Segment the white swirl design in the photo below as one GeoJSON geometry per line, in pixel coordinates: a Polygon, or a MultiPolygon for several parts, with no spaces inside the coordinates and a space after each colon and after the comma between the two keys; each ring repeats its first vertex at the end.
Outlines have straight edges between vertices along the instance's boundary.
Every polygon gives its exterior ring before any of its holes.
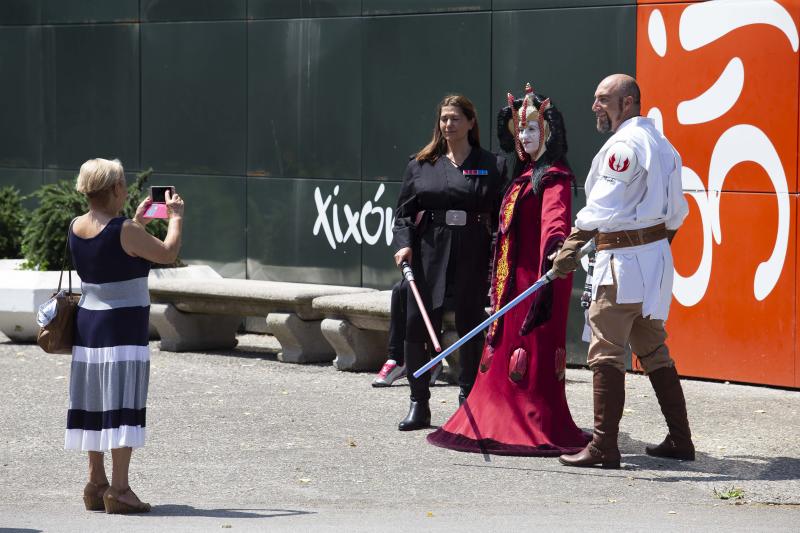
{"type": "Polygon", "coordinates": [[[789,41],[793,51],[798,52],[798,32],[790,13],[782,6],[774,0],[747,1],[741,0],[717,0],[689,5],[684,11],[681,17],[679,28],[679,39],[684,50],[691,51],[705,46],[735,30],[749,25],[762,24],[770,25],[782,31],[789,41]]]}
{"type": "MultiPolygon", "coordinates": [[[[753,292],[756,300],[762,301],[771,293],[777,284],[785,263],[790,231],[790,200],[786,175],[778,153],[769,137],[758,127],[748,124],[737,124],[726,130],[716,142],[709,162],[707,190],[698,174],[690,168],[682,167],[682,188],[697,204],[701,219],[703,240],[702,255],[695,273],[685,277],[675,272],[673,295],[684,306],[694,306],[703,299],[710,281],[712,266],[713,244],[721,244],[720,204],[724,182],[731,170],[740,163],[749,161],[761,166],[771,180],[777,204],[778,227],[772,252],[769,258],[759,264],[754,275],[753,292]]],[[[767,24],[781,30],[787,38],[794,52],[798,52],[798,32],[792,17],[785,8],[773,0],[754,1],[732,0],[713,0],[708,2],[693,4],[685,8],[679,21],[679,40],[684,50],[693,51],[712,43],[733,31],[750,25],[767,24]]],[[[741,59],[734,56],[711,87],[695,98],[681,102],[675,111],[680,124],[691,125],[711,122],[725,115],[738,102],[744,88],[745,70],[741,59]]],[[[666,30],[662,33],[663,16],[655,10],[650,19],[648,28],[650,43],[658,55],[662,49],[666,53],[666,30]]],[[[662,110],[653,108],[647,113],[663,132],[662,110]]]]}
{"type": "Polygon", "coordinates": [[[740,97],[744,85],[745,73],[741,58],[735,57],[728,64],[720,76],[709,89],[694,99],[681,102],[677,108],[677,115],[679,123],[689,125],[710,122],[722,116],[732,108],[740,97]]]}

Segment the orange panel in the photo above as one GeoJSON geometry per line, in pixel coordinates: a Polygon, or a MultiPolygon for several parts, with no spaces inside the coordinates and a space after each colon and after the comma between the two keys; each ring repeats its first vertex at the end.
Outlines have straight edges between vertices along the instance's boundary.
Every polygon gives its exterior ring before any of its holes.
{"type": "Polygon", "coordinates": [[[800,3],[795,0],[781,0],[777,5],[760,1],[727,3],[708,2],[687,4],[644,2],[640,0],[637,16],[637,77],[642,90],[642,112],[649,115],[655,107],[660,113],[665,133],[681,154],[685,166],[693,170],[708,189],[710,180],[716,190],[752,192],[798,191],[798,96],[800,3]],[[738,160],[756,159],[769,173],[739,168],[738,160]],[[721,165],[711,169],[712,153],[721,165]]]}
{"type": "MultiPolygon", "coordinates": [[[[688,299],[700,300],[690,306],[679,303],[680,281],[676,281],[675,294],[667,328],[670,336],[668,343],[681,375],[786,386],[796,386],[797,321],[795,311],[799,295],[796,274],[797,232],[797,196],[787,197],[791,219],[782,268],[771,269],[779,275],[774,283],[764,283],[757,273],[759,266],[771,257],[776,243],[778,197],[772,194],[732,193],[721,194],[720,209],[721,244],[712,241],[706,252],[710,261],[710,275],[706,283],[695,278],[695,291],[682,290],[688,299]],[[755,297],[756,279],[771,289],[761,301],[755,297]]],[[[702,253],[698,255],[698,245],[703,248],[703,225],[697,203],[690,199],[690,214],[673,243],[676,273],[690,279],[700,269],[702,253]]]]}
{"type": "MultiPolygon", "coordinates": [[[[800,235],[800,217],[796,218],[795,232],[795,240],[796,244],[795,255],[795,284],[796,292],[795,307],[794,311],[795,315],[795,326],[794,330],[795,340],[795,381],[794,386],[800,389],[800,333],[798,333],[798,327],[800,327],[800,318],[798,318],[798,311],[800,311],[800,244],[797,244],[797,240],[800,235]]],[[[800,195],[794,197],[795,205],[795,213],[800,213],[800,195]]]]}

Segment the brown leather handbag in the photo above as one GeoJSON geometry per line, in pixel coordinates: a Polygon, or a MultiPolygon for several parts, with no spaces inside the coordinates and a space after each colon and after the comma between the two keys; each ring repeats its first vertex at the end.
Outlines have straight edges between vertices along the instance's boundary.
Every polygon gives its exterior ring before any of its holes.
{"type": "Polygon", "coordinates": [[[72,292],[71,268],[68,272],[68,291],[61,290],[64,271],[66,267],[67,255],[69,247],[69,234],[68,232],[59,280],[58,288],[49,301],[40,307],[40,316],[43,308],[49,306],[46,314],[51,318],[45,325],[41,326],[37,338],[37,343],[45,352],[55,354],[68,354],[72,352],[76,310],[80,299],[80,295],[72,292]]]}

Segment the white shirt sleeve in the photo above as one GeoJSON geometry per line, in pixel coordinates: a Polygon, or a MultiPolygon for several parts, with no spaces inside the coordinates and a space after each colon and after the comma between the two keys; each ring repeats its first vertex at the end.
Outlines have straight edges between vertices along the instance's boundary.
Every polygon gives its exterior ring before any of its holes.
{"type": "Polygon", "coordinates": [[[576,216],[576,227],[582,230],[606,232],[640,229],[665,222],[667,229],[677,229],[688,213],[688,205],[683,195],[680,176],[681,162],[677,153],[670,148],[665,150],[651,150],[649,144],[630,139],[612,144],[598,162],[598,166],[593,171],[593,179],[586,184],[587,204],[576,216]]]}
{"type": "Polygon", "coordinates": [[[675,162],[676,168],[670,175],[668,181],[668,193],[667,197],[668,203],[668,209],[665,223],[668,230],[676,230],[681,226],[689,211],[687,202],[682,189],[682,162],[680,157],[675,153],[675,162]]]}
{"type": "Polygon", "coordinates": [[[618,142],[610,146],[599,162],[595,178],[590,185],[587,181],[587,205],[579,211],[576,217],[576,227],[582,230],[592,230],[609,231],[616,226],[628,224],[635,216],[636,206],[646,189],[646,172],[639,163],[637,155],[627,143],[618,142]]]}

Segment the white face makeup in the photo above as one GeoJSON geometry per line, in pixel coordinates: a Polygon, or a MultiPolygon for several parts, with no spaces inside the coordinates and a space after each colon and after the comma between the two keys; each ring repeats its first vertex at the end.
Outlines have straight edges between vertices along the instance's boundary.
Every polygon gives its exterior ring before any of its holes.
{"type": "Polygon", "coordinates": [[[525,128],[520,131],[519,138],[525,152],[529,154],[531,157],[535,156],[539,149],[541,136],[538,122],[534,120],[529,120],[525,128]]]}

